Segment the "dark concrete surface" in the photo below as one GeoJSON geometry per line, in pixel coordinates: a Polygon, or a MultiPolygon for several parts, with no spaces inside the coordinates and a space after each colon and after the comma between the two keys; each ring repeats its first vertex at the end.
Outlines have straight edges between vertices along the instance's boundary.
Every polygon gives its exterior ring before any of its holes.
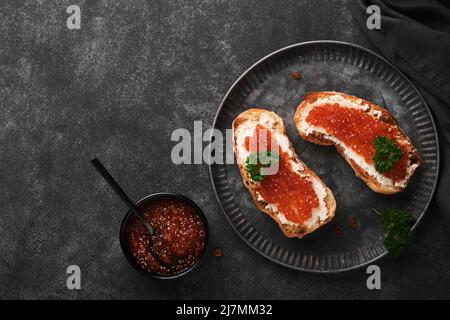
{"type": "Polygon", "coordinates": [[[265,55],[286,45],[309,40],[326,39],[349,41],[371,48],[350,14],[345,1],[249,1],[245,0],[153,1],[79,1],[11,1],[0,3],[0,182],[0,297],[34,299],[57,298],[133,298],[156,299],[181,298],[271,298],[275,299],[344,298],[450,298],[450,241],[438,212],[431,208],[419,227],[406,254],[397,259],[387,257],[378,263],[382,270],[382,290],[371,291],[366,288],[365,269],[334,275],[321,275],[296,272],[270,262],[250,249],[234,232],[222,213],[212,191],[207,165],[172,165],[170,133],[181,126],[193,131],[193,120],[202,120],[205,129],[210,127],[221,99],[234,81],[246,68],[265,55]],[[118,240],[119,227],[126,208],[94,171],[88,161],[98,155],[135,200],[160,190],[187,194],[202,207],[208,217],[211,231],[210,247],[205,263],[192,275],[173,281],[164,281],[146,278],[131,268],[122,256],[118,240]],[[66,267],[73,264],[79,265],[82,273],[82,290],[68,290],[66,286],[66,267]],[[81,30],[68,30],[66,26],[66,7],[71,4],[79,4],[82,14],[81,30]],[[213,250],[223,248],[223,258],[214,257],[213,250]]]}

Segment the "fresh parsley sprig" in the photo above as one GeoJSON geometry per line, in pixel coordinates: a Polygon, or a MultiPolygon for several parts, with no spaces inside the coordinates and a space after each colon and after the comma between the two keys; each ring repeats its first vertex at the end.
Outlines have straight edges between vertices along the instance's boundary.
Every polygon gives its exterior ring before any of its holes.
{"type": "Polygon", "coordinates": [[[256,182],[260,182],[264,180],[264,168],[272,167],[273,161],[279,161],[281,158],[277,152],[265,151],[261,151],[257,153],[251,153],[247,158],[245,164],[246,169],[249,176],[251,180],[256,182]]]}
{"type": "Polygon", "coordinates": [[[373,158],[375,162],[375,167],[378,172],[382,173],[389,172],[393,168],[395,164],[403,158],[403,153],[401,149],[397,146],[395,142],[386,137],[382,136],[377,136],[374,141],[375,146],[376,150],[376,153],[373,158]]]}
{"type": "Polygon", "coordinates": [[[403,252],[412,236],[411,228],[416,220],[412,215],[406,212],[399,210],[392,209],[381,212],[375,209],[372,209],[378,216],[379,221],[388,232],[388,233],[384,241],[385,248],[394,256],[399,256],[403,252]]]}

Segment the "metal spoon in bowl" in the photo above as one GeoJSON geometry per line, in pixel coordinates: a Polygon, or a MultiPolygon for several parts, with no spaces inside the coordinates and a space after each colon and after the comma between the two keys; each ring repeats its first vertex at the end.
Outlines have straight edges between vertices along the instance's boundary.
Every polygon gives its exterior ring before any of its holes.
{"type": "Polygon", "coordinates": [[[170,268],[178,262],[178,258],[172,255],[165,254],[161,256],[157,253],[155,255],[155,252],[152,239],[155,234],[155,230],[150,223],[148,223],[144,216],[137,207],[111,175],[98,159],[96,158],[91,160],[91,163],[95,168],[102,176],[105,180],[112,188],[115,192],[129,208],[137,219],[142,223],[147,230],[149,234],[149,250],[152,255],[159,263],[165,267],[170,268]]]}

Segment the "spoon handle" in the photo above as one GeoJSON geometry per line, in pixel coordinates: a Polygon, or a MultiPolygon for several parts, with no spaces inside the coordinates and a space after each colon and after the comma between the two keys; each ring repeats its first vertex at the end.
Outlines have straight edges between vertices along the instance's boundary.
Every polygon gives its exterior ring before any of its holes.
{"type": "Polygon", "coordinates": [[[95,168],[102,176],[115,192],[129,208],[135,215],[138,219],[148,230],[151,236],[155,233],[153,228],[147,221],[143,215],[120,186],[111,175],[103,165],[97,158],[91,159],[91,163],[95,168]]]}

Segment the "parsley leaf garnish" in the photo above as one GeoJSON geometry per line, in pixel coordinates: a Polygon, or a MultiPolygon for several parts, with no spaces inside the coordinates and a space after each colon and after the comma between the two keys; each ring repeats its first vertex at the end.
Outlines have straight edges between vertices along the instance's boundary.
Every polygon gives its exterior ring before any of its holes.
{"type": "Polygon", "coordinates": [[[279,161],[281,158],[277,152],[265,151],[261,151],[257,153],[251,153],[247,158],[245,164],[246,169],[251,180],[256,182],[260,182],[264,180],[264,168],[270,167],[273,163],[273,161],[279,161]]]}
{"type": "Polygon", "coordinates": [[[382,173],[389,172],[393,168],[395,164],[403,158],[403,153],[401,149],[397,146],[395,142],[383,136],[377,136],[374,142],[376,150],[376,153],[373,158],[375,162],[375,167],[378,172],[382,173]]]}
{"type": "Polygon", "coordinates": [[[411,228],[416,220],[412,215],[404,211],[391,209],[380,212],[375,209],[372,209],[378,216],[379,221],[388,232],[388,233],[384,241],[385,248],[394,256],[399,256],[403,252],[412,236],[411,228]]]}

